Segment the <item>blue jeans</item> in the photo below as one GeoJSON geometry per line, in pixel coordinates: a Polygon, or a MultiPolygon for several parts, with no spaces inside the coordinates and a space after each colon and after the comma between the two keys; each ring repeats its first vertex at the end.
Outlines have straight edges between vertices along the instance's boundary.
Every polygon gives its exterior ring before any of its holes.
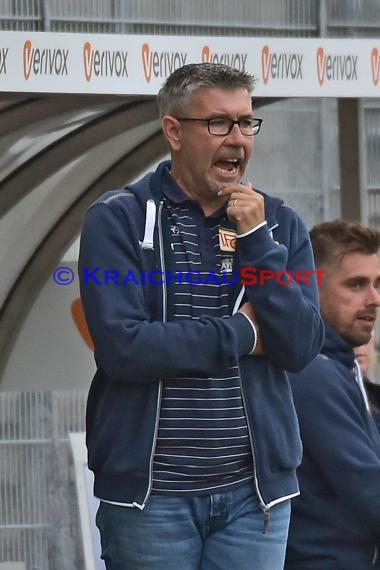
{"type": "Polygon", "coordinates": [[[191,497],[163,495],[152,495],[143,511],[136,508],[123,507],[101,502],[96,519],[101,536],[102,554],[107,570],[283,570],[290,515],[290,500],[283,502],[271,509],[267,530],[263,534],[264,518],[251,482],[228,492],[191,497]]]}

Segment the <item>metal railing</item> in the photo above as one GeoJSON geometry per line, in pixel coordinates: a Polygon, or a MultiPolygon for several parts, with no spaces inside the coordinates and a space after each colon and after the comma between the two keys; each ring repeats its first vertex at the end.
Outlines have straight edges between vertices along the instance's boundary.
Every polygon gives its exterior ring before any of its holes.
{"type": "Polygon", "coordinates": [[[27,570],[83,570],[82,545],[80,541],[78,503],[75,489],[73,467],[68,437],[69,432],[84,430],[84,413],[86,394],[82,392],[57,391],[53,392],[17,392],[0,394],[0,562],[24,562],[27,570]]]}
{"type": "Polygon", "coordinates": [[[119,33],[150,33],[165,34],[172,33],[229,35],[237,28],[243,35],[284,35],[303,36],[318,35],[318,4],[313,0],[285,0],[280,3],[276,0],[239,0],[231,4],[230,0],[195,0],[190,3],[186,0],[178,0],[174,3],[166,0],[109,0],[105,2],[98,0],[83,0],[76,2],[69,0],[21,0],[17,2],[10,0],[3,0],[0,4],[0,29],[17,30],[119,33]]]}
{"type": "Polygon", "coordinates": [[[313,36],[347,37],[357,36],[366,37],[377,35],[380,28],[380,5],[378,0],[296,0],[285,0],[281,2],[277,0],[238,0],[232,3],[228,0],[177,0],[173,2],[166,0],[77,0],[0,0],[0,30],[23,30],[46,31],[108,33],[192,34],[229,35],[238,29],[242,35],[259,36],[259,35],[304,37],[313,36]]]}

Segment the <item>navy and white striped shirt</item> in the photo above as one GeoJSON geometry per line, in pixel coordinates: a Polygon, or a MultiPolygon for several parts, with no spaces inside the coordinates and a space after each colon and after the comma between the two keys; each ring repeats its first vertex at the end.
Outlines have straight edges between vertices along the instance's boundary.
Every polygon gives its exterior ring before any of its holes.
{"type": "MultiPolygon", "coordinates": [[[[157,442],[153,467],[153,493],[199,494],[222,489],[226,490],[252,478],[253,472],[251,448],[244,406],[237,363],[216,376],[207,378],[175,378],[164,382],[157,442]]],[[[175,272],[199,271],[204,278],[212,270],[219,277],[220,285],[211,280],[209,284],[190,284],[185,282],[172,281],[170,287],[174,288],[174,319],[196,319],[208,314],[222,319],[230,316],[228,299],[229,286],[221,281],[221,255],[219,245],[219,226],[224,213],[206,218],[197,203],[193,202],[177,187],[170,186],[166,191],[168,208],[171,219],[171,244],[176,260],[175,272]]]]}

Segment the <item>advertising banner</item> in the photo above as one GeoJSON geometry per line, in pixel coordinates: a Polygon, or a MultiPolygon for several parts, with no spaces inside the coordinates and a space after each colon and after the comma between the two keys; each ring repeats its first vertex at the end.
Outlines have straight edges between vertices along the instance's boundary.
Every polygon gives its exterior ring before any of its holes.
{"type": "Polygon", "coordinates": [[[193,62],[220,62],[252,73],[257,79],[254,96],[261,97],[378,97],[380,93],[380,39],[258,38],[143,35],[124,35],[28,32],[0,32],[0,92],[155,95],[167,76],[180,66],[193,62]]]}

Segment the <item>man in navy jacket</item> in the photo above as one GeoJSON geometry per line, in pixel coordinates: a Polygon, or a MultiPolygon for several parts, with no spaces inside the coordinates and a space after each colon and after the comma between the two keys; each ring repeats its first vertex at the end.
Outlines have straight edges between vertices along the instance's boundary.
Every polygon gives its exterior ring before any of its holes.
{"type": "Polygon", "coordinates": [[[372,333],[370,341],[366,344],[354,348],[355,355],[361,369],[364,384],[370,407],[371,414],[380,433],[380,384],[372,380],[372,373],[376,373],[375,369],[376,359],[375,335],[372,333]]]}
{"type": "Polygon", "coordinates": [[[222,569],[251,570],[253,562],[259,570],[283,570],[291,500],[299,491],[295,472],[301,456],[299,432],[286,371],[303,369],[319,352],[325,332],[318,308],[316,279],[309,237],[299,216],[279,200],[260,193],[242,179],[262,120],[253,116],[251,97],[253,76],[220,64],[188,64],[168,77],[158,96],[163,131],[170,148],[171,158],[134,185],[103,195],[88,210],[83,228],[79,267],[83,305],[94,344],[97,371],[90,390],[87,409],[87,440],[89,464],[95,475],[95,494],[101,501],[97,519],[107,570],[201,570],[222,569]]]}
{"type": "Polygon", "coordinates": [[[380,301],[380,264],[377,254],[380,244],[380,233],[355,223],[338,220],[315,226],[310,232],[317,268],[325,272],[319,287],[321,312],[325,322],[326,332],[325,344],[320,355],[302,371],[290,377],[304,448],[302,463],[298,471],[301,494],[293,502],[285,569],[290,570],[367,570],[379,566],[376,544],[380,544],[380,437],[370,412],[359,366],[352,348],[367,343],[370,339],[380,301]]]}

